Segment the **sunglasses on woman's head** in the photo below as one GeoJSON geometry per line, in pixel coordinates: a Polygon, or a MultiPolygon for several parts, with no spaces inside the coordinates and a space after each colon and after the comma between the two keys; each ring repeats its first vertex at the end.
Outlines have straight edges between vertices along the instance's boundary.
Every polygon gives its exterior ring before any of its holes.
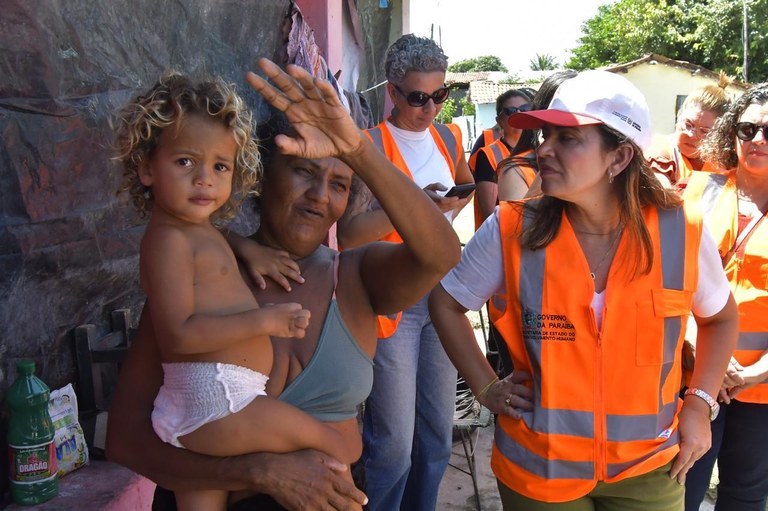
{"type": "Polygon", "coordinates": [[[759,125],[749,122],[741,122],[736,124],[736,136],[743,141],[752,141],[760,130],[764,140],[768,141],[768,125],[759,125]]]}
{"type": "Polygon", "coordinates": [[[402,91],[398,85],[393,84],[395,88],[406,100],[409,105],[413,107],[423,107],[431,98],[435,105],[443,103],[448,97],[450,92],[449,88],[445,86],[438,89],[431,94],[420,91],[413,91],[407,94],[402,91]]]}
{"type": "Polygon", "coordinates": [[[529,104],[525,104],[518,107],[512,106],[502,108],[500,113],[502,113],[508,116],[512,115],[519,112],[527,112],[532,110],[532,106],[529,104]]]}

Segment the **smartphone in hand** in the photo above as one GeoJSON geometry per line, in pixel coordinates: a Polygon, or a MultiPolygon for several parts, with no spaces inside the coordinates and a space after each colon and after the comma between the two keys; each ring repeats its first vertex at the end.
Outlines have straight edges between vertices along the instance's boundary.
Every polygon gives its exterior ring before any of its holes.
{"type": "Polygon", "coordinates": [[[445,195],[445,197],[453,197],[455,196],[462,199],[470,195],[475,189],[476,185],[472,183],[453,186],[445,195]]]}

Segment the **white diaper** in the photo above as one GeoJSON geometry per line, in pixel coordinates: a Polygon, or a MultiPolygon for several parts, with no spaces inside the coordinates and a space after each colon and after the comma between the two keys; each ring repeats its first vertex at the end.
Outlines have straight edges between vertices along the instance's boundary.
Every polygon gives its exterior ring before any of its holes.
{"type": "Polygon", "coordinates": [[[256,397],[266,395],[265,388],[268,376],[241,366],[214,362],[163,363],[164,381],[155,400],[152,415],[153,427],[160,439],[177,447],[184,447],[179,443],[178,438],[192,432],[206,424],[241,410],[253,401],[256,397]]]}

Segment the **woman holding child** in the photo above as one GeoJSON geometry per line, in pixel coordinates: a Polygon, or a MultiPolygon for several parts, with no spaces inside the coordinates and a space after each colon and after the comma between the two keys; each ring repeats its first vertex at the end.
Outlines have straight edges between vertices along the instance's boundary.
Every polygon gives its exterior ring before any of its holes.
{"type": "MultiPolygon", "coordinates": [[[[262,290],[251,284],[260,303],[297,302],[312,315],[303,338],[273,338],[274,356],[265,392],[295,406],[335,429],[342,437],[352,460],[361,452],[361,441],[356,420],[357,405],[366,397],[372,378],[371,360],[376,348],[377,314],[391,314],[410,306],[425,294],[458,259],[459,249],[455,233],[426,195],[383,157],[355,126],[328,83],[312,79],[306,72],[291,66],[285,75],[270,61],[262,60],[259,65],[277,87],[250,73],[249,82],[294,125],[295,138],[277,134],[274,140],[277,149],[270,159],[261,184],[261,225],[254,237],[259,245],[241,239],[234,244],[258,272],[273,275],[298,267],[303,284],[294,286],[289,294],[278,284],[267,279],[262,290]],[[405,241],[401,244],[371,244],[339,253],[321,245],[330,227],[346,208],[353,172],[371,189],[405,241]],[[290,261],[271,258],[264,264],[264,252],[290,256],[290,261]]],[[[150,419],[154,401],[163,380],[153,307],[145,307],[139,330],[123,369],[111,412],[107,446],[109,457],[173,490],[205,489],[267,493],[282,505],[292,509],[355,509],[366,500],[351,482],[346,468],[331,456],[313,450],[284,454],[246,454],[224,458],[204,455],[163,443],[153,431],[150,419]]],[[[263,433],[256,428],[250,434],[257,436],[263,433]]]]}

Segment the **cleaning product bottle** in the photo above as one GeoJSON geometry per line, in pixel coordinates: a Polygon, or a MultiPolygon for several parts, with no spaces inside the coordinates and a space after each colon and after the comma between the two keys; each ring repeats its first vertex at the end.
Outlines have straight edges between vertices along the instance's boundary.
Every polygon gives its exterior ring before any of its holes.
{"type": "Polygon", "coordinates": [[[35,376],[35,362],[30,360],[24,360],[17,363],[18,377],[6,394],[6,399],[10,412],[7,437],[10,457],[10,484],[11,496],[16,503],[25,505],[38,504],[49,500],[58,494],[58,481],[54,440],[54,429],[48,409],[50,391],[44,382],[35,376]]]}

